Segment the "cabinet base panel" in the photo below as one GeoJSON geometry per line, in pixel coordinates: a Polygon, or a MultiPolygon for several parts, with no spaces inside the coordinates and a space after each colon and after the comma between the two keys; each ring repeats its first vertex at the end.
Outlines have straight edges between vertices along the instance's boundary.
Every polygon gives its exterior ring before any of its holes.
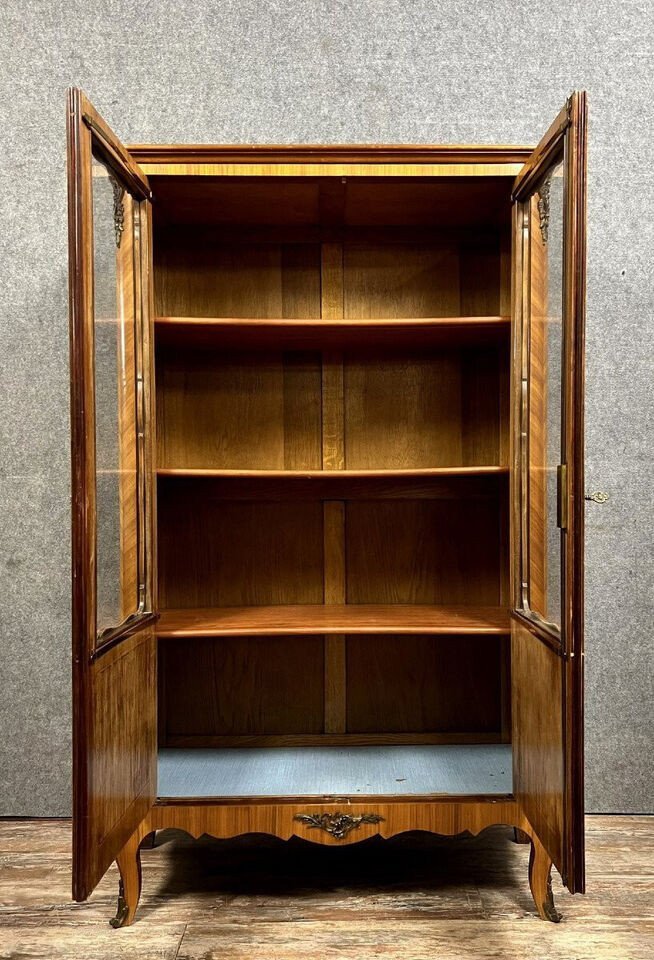
{"type": "Polygon", "coordinates": [[[532,845],[529,868],[529,882],[539,917],[556,923],[561,919],[554,905],[551,887],[551,859],[515,799],[486,797],[472,799],[463,797],[444,800],[401,799],[388,802],[371,801],[353,803],[348,800],[310,801],[268,803],[263,798],[256,802],[196,803],[158,802],[120,853],[118,859],[121,878],[117,917],[112,922],[112,926],[128,926],[134,921],[141,889],[140,846],[153,831],[172,828],[182,830],[196,838],[206,834],[221,839],[251,833],[270,834],[286,840],[293,836],[328,845],[355,843],[377,835],[387,838],[406,832],[420,830],[448,836],[466,833],[474,835],[493,825],[507,825],[527,836],[532,845]]]}

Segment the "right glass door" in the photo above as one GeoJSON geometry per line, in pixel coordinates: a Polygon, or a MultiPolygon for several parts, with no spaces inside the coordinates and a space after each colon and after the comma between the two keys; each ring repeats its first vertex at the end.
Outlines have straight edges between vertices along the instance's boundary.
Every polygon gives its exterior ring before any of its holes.
{"type": "Polygon", "coordinates": [[[585,288],[585,210],[586,94],[574,93],[519,174],[514,185],[513,268],[514,369],[513,374],[513,514],[514,780],[530,821],[572,891],[584,889],[583,816],[583,340],[585,288]]]}

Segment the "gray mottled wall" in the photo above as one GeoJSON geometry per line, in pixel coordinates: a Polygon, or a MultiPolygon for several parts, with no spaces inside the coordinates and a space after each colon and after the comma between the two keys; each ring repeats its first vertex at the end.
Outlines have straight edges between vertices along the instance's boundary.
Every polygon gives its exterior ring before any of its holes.
{"type": "Polygon", "coordinates": [[[588,89],[591,109],[590,142],[588,303],[588,488],[607,490],[611,501],[588,510],[587,581],[587,797],[593,811],[643,811],[651,804],[652,656],[652,511],[654,426],[652,420],[654,102],[651,63],[654,20],[649,0],[488,0],[476,3],[453,0],[221,0],[13,0],[0,10],[1,131],[0,284],[0,814],[62,815],[70,810],[69,509],[64,92],[69,83],[81,86],[125,142],[536,142],[574,86],[588,89]]]}

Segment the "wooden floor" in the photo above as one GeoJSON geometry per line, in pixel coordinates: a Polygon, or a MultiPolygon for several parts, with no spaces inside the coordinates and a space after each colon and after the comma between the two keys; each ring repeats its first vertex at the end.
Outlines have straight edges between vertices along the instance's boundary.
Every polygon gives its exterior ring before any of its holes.
{"type": "Polygon", "coordinates": [[[193,841],[169,830],[160,834],[157,847],[144,852],[144,892],[137,921],[132,928],[114,931],[107,924],[116,904],[117,874],[113,867],[88,904],[70,902],[70,825],[64,821],[0,821],[0,960],[79,958],[83,960],[360,960],[559,960],[650,960],[654,955],[654,818],[593,816],[587,820],[588,893],[584,898],[566,895],[556,877],[553,891],[564,921],[558,925],[537,920],[527,885],[528,847],[510,842],[511,832],[497,827],[477,837],[455,841],[411,834],[387,842],[377,838],[344,848],[327,848],[301,841],[243,838],[233,841],[193,841]]]}

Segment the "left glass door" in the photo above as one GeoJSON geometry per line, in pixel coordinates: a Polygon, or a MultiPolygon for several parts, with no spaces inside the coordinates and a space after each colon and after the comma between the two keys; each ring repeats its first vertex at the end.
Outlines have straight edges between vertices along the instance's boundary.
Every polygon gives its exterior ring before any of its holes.
{"type": "Polygon", "coordinates": [[[151,191],[146,177],[81,91],[74,89],[68,95],[69,252],[73,529],[74,820],[74,897],[85,899],[150,807],[156,791],[156,724],[154,535],[153,398],[151,306],[151,191]]]}

